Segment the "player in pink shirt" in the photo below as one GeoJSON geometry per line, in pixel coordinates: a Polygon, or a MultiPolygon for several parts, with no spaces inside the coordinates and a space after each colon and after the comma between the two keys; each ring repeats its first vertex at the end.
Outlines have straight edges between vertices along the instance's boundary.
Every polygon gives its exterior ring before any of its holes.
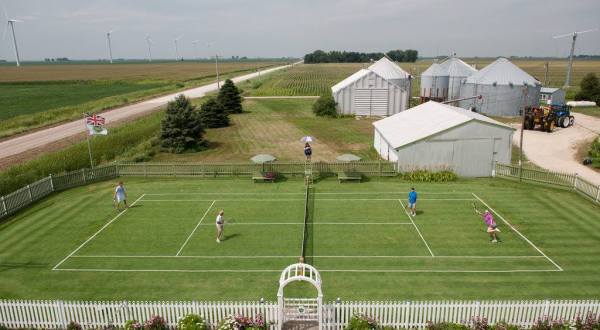
{"type": "Polygon", "coordinates": [[[500,230],[497,226],[492,214],[488,209],[483,212],[480,211],[473,205],[475,212],[480,215],[483,219],[487,227],[487,233],[489,233],[491,240],[492,243],[496,243],[500,240],[497,234],[500,230]]]}

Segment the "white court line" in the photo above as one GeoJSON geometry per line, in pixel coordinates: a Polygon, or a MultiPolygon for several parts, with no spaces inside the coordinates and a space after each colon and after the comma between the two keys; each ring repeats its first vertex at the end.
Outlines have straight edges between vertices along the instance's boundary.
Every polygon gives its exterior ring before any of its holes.
{"type": "MultiPolygon", "coordinates": [[[[383,270],[369,269],[340,269],[326,270],[319,270],[320,273],[327,272],[365,273],[515,273],[538,272],[557,272],[557,269],[542,269],[530,270],[526,269],[504,270],[447,270],[425,269],[420,270],[402,269],[383,270]]],[[[55,271],[86,272],[164,272],[187,273],[274,273],[280,273],[282,270],[263,270],[241,269],[212,269],[202,270],[168,269],[97,269],[83,268],[85,269],[62,268],[55,271]]]]}
{"type": "MultiPolygon", "coordinates": [[[[386,198],[388,199],[380,198],[318,198],[314,201],[394,201],[399,200],[396,198],[386,198]]],[[[267,202],[280,201],[304,201],[304,199],[297,198],[297,199],[282,198],[278,199],[260,199],[216,199],[217,202],[222,202],[253,201],[263,201],[267,202]]],[[[150,199],[146,199],[141,202],[206,202],[213,201],[213,199],[150,199]]],[[[419,200],[444,201],[473,201],[477,199],[472,198],[419,198],[419,200]]]]}
{"type": "Polygon", "coordinates": [[[516,233],[527,242],[536,250],[549,261],[559,270],[557,271],[563,271],[562,267],[561,267],[555,262],[550,258],[540,249],[531,241],[521,233],[511,224],[506,220],[497,212],[492,208],[485,202],[474,193],[471,194],[476,198],[490,210],[494,213],[508,226],[516,233]]]}
{"type": "Polygon", "coordinates": [[[193,235],[204,219],[208,213],[212,208],[216,201],[213,200],[211,204],[207,209],[198,223],[193,230],[189,235],[178,251],[176,255],[177,256],[179,256],[181,252],[184,248],[193,235]]]}
{"type": "MultiPolygon", "coordinates": [[[[82,248],[89,242],[93,239],[101,232],[128,210],[130,208],[126,208],[118,214],[95,233],[74,250],[57,264],[51,269],[56,271],[58,267],[82,248]]],[[[132,207],[140,200],[146,195],[144,194],[143,194],[131,204],[130,207],[132,207]]]]}
{"type": "MultiPolygon", "coordinates": [[[[236,256],[224,255],[216,256],[182,255],[176,256],[168,255],[75,255],[70,258],[162,258],[185,259],[255,259],[296,258],[299,256],[236,256]]],[[[357,256],[345,255],[317,255],[310,258],[394,258],[407,258],[438,259],[442,258],[461,259],[520,259],[543,258],[545,257],[540,255],[530,256],[441,256],[421,255],[417,256],[413,255],[388,256],[376,255],[361,255],[357,256]]]]}
{"type": "MultiPolygon", "coordinates": [[[[315,222],[310,225],[413,225],[410,223],[406,223],[402,222],[396,223],[348,223],[328,222],[315,222]]],[[[246,225],[304,225],[304,223],[270,223],[266,222],[258,223],[239,223],[226,223],[227,226],[246,225]]],[[[211,224],[202,224],[202,226],[214,226],[211,224]]]]}
{"type": "Polygon", "coordinates": [[[424,238],[420,231],[414,222],[412,217],[408,212],[403,203],[401,199],[396,200],[400,203],[405,213],[409,218],[410,219],[412,224],[421,238],[428,250],[432,257],[434,257],[435,256],[431,249],[430,248],[427,242],[424,238]]]}
{"type": "MultiPolygon", "coordinates": [[[[304,193],[286,192],[259,192],[261,193],[251,192],[246,193],[244,192],[190,192],[188,193],[176,192],[174,193],[147,193],[146,196],[159,196],[182,195],[304,195],[304,193]]],[[[313,193],[316,195],[364,195],[391,194],[407,194],[408,190],[406,191],[394,191],[372,192],[323,192],[313,193]]],[[[419,194],[443,195],[460,194],[466,194],[471,195],[471,192],[425,192],[419,191],[419,194]]]]}

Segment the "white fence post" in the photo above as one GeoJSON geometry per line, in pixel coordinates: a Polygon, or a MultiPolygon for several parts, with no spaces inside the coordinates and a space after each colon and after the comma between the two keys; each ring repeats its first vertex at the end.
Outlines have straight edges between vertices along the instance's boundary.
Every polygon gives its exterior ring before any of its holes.
{"type": "Polygon", "coordinates": [[[84,184],[86,183],[86,179],[85,168],[83,168],[82,171],[83,182],[84,184]]]}
{"type": "Polygon", "coordinates": [[[574,182],[574,189],[577,190],[578,174],[579,173],[575,173],[574,182]]]}
{"type": "Polygon", "coordinates": [[[3,209],[6,215],[7,213],[8,215],[8,210],[6,204],[4,196],[1,196],[0,198],[1,204],[2,202],[3,209]]]}
{"type": "Polygon", "coordinates": [[[600,202],[600,185],[598,185],[597,188],[596,202],[600,202]]]}
{"type": "Polygon", "coordinates": [[[51,188],[51,191],[55,191],[53,180],[52,174],[50,174],[49,177],[50,184],[51,188]]]}
{"type": "Polygon", "coordinates": [[[31,188],[29,184],[26,186],[27,188],[30,202],[33,202],[33,198],[31,188]]]}

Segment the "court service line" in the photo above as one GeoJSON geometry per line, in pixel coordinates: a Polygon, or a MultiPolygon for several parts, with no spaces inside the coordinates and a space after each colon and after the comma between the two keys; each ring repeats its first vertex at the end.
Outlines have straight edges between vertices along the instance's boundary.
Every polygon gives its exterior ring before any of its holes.
{"type": "MultiPolygon", "coordinates": [[[[103,226],[95,233],[74,250],[57,264],[51,269],[56,271],[58,267],[82,248],[93,239],[101,232],[111,224],[115,221],[129,209],[130,208],[127,208],[122,211],[116,215],[116,216],[103,226]]],[[[131,207],[132,207],[146,195],[144,194],[143,194],[135,200],[130,206],[131,207]]]]}
{"type": "Polygon", "coordinates": [[[434,253],[432,251],[429,246],[429,245],[425,239],[424,238],[419,229],[414,222],[412,217],[408,212],[403,203],[401,199],[396,200],[400,203],[405,213],[409,218],[412,224],[421,238],[428,250],[432,257],[435,257],[434,253]]]}
{"type": "MultiPolygon", "coordinates": [[[[378,222],[373,223],[369,222],[314,222],[310,225],[410,225],[413,223],[401,222],[390,222],[386,223],[378,222]]],[[[304,222],[285,222],[281,223],[257,222],[246,222],[242,223],[232,222],[227,223],[228,222],[224,223],[228,226],[245,225],[304,225],[304,222]]],[[[212,226],[212,224],[206,224],[206,223],[201,226],[212,226]]]]}
{"type": "Polygon", "coordinates": [[[555,262],[550,258],[540,249],[531,241],[511,224],[485,202],[479,197],[474,193],[471,194],[490,210],[494,213],[508,226],[516,233],[528,243],[543,256],[555,266],[558,270],[559,271],[563,271],[562,267],[561,267],[555,262]]]}
{"type": "MultiPolygon", "coordinates": [[[[322,273],[329,272],[362,273],[515,273],[538,272],[557,272],[560,270],[554,269],[532,269],[496,270],[452,270],[418,269],[414,270],[410,269],[384,269],[380,270],[374,269],[327,269],[318,271],[322,273]]],[[[253,269],[207,269],[203,270],[183,269],[106,269],[84,268],[80,269],[72,268],[62,268],[55,271],[86,272],[162,272],[185,273],[274,273],[280,273],[282,270],[263,269],[265,270],[253,269]]]]}
{"type": "Polygon", "coordinates": [[[208,213],[212,208],[216,201],[214,199],[211,204],[207,209],[198,223],[194,228],[180,248],[177,253],[176,256],[179,256],[182,251],[189,241],[208,213]]]}
{"type": "MultiPolygon", "coordinates": [[[[124,259],[131,258],[131,259],[138,258],[155,258],[192,259],[261,259],[296,258],[299,256],[268,256],[263,255],[253,256],[217,255],[212,256],[206,255],[181,255],[177,256],[169,255],[75,255],[70,258],[119,258],[124,259]]],[[[404,258],[409,259],[413,258],[426,259],[441,259],[445,258],[454,259],[520,259],[543,258],[545,257],[540,255],[530,256],[436,256],[434,257],[430,255],[398,255],[396,256],[390,255],[315,255],[310,258],[358,258],[367,258],[372,259],[381,258],[400,259],[404,258]]]]}
{"type": "MultiPolygon", "coordinates": [[[[396,201],[396,198],[316,198],[315,201],[396,201]]],[[[297,198],[298,199],[285,198],[275,199],[246,198],[242,199],[216,199],[216,201],[221,202],[253,201],[265,201],[269,202],[276,201],[302,201],[305,199],[297,198]]],[[[420,198],[421,201],[425,200],[434,201],[473,201],[477,199],[472,198],[420,198]]],[[[157,202],[176,202],[180,201],[183,202],[212,201],[211,199],[207,200],[194,200],[190,199],[184,200],[181,199],[177,200],[170,200],[148,199],[142,201],[157,202]]]]}

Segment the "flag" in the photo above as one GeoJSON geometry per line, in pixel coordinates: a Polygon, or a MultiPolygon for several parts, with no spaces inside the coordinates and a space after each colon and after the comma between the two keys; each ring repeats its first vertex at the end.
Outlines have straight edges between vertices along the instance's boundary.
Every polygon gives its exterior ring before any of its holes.
{"type": "Polygon", "coordinates": [[[105,118],[102,117],[98,115],[94,114],[95,115],[86,115],[85,119],[86,121],[86,126],[89,132],[89,135],[107,135],[108,133],[107,129],[102,126],[105,124],[105,118]]]}

